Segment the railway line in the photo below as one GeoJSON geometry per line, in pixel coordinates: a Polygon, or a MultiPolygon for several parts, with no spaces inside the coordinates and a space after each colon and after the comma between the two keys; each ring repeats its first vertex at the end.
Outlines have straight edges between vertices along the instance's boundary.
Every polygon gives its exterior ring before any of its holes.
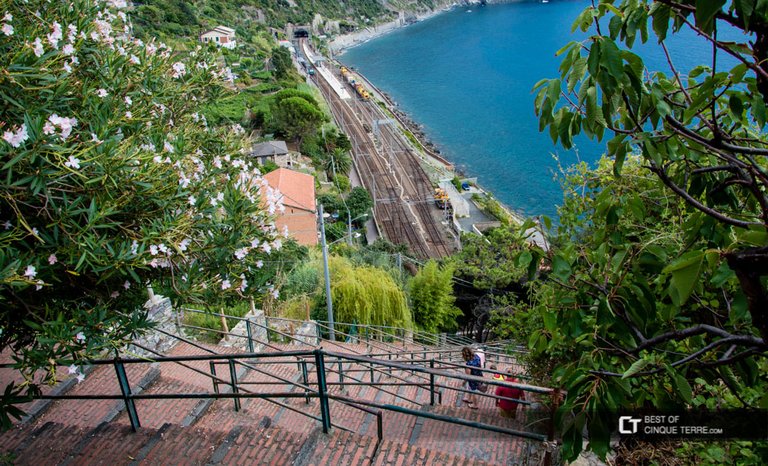
{"type": "MultiPolygon", "coordinates": [[[[416,256],[423,258],[441,258],[455,251],[456,239],[444,223],[444,212],[435,206],[432,182],[420,163],[419,157],[411,147],[397,125],[373,101],[360,99],[353,91],[351,99],[343,99],[326,77],[327,73],[318,73],[313,76],[314,82],[327,102],[337,124],[352,142],[352,155],[355,168],[365,188],[371,193],[374,200],[374,218],[381,234],[392,243],[406,244],[416,256]]],[[[303,41],[300,47],[305,56],[310,56],[303,41]]],[[[328,66],[327,71],[335,72],[328,66]]]]}

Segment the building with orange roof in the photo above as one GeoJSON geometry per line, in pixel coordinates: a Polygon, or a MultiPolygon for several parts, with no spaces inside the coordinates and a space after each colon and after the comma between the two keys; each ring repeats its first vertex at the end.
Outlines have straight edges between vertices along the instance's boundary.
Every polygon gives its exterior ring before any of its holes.
{"type": "Polygon", "coordinates": [[[280,232],[287,226],[289,235],[300,244],[308,246],[318,245],[315,191],[315,181],[313,176],[284,168],[280,168],[264,175],[264,178],[271,187],[279,192],[279,198],[285,208],[284,212],[278,213],[275,223],[280,232]]]}

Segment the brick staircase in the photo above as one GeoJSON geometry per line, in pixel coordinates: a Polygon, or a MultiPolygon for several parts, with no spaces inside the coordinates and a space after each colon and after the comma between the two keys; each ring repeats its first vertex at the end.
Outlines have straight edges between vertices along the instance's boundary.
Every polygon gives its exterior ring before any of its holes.
{"type": "MultiPolygon", "coordinates": [[[[0,463],[39,465],[69,464],[152,465],[179,464],[201,465],[232,464],[356,465],[539,464],[543,454],[540,442],[384,409],[380,410],[384,438],[379,442],[376,409],[365,411],[338,400],[329,400],[331,420],[335,427],[327,434],[322,433],[320,422],[307,416],[321,417],[319,398],[287,397],[274,399],[242,398],[237,412],[234,399],[173,398],[159,399],[137,399],[134,404],[142,426],[134,433],[122,399],[58,400],[34,407],[39,413],[0,435],[0,463]]],[[[373,371],[362,363],[348,360],[342,363],[343,376],[338,373],[338,364],[326,355],[326,370],[329,393],[355,400],[405,408],[513,429],[526,430],[523,422],[499,418],[492,398],[480,398],[475,410],[462,403],[463,393],[443,388],[442,404],[431,406],[428,376],[399,368],[373,371]]],[[[132,392],[151,395],[213,392],[210,375],[210,366],[209,361],[187,361],[182,364],[168,362],[125,365],[132,392]]],[[[303,374],[296,358],[282,357],[270,360],[254,360],[252,367],[236,366],[239,391],[303,394],[303,374]]],[[[100,365],[91,370],[81,384],[73,384],[63,375],[67,395],[121,395],[114,368],[110,365],[100,365]]],[[[371,349],[364,344],[322,344],[331,352],[364,355],[371,349]]],[[[174,357],[207,354],[191,345],[180,341],[166,354],[174,357]]],[[[229,365],[215,366],[221,392],[231,391],[229,365]]],[[[306,358],[310,386],[318,382],[312,356],[306,358]]],[[[437,376],[436,384],[459,388],[461,381],[437,376]]],[[[206,344],[207,349],[229,355],[239,350],[206,344]]],[[[6,383],[15,375],[7,369],[0,370],[0,383],[6,383]]],[[[286,351],[297,351],[297,346],[282,345],[286,351]]]]}

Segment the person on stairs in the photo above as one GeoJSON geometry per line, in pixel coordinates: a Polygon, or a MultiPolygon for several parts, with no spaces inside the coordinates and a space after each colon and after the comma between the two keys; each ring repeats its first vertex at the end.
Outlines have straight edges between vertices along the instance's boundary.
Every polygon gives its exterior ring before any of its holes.
{"type": "MultiPolygon", "coordinates": [[[[466,363],[465,374],[478,377],[482,377],[482,372],[480,369],[482,365],[480,357],[469,347],[464,347],[462,350],[462,357],[466,363]]],[[[467,381],[468,387],[471,393],[466,393],[463,401],[472,409],[477,409],[476,402],[475,392],[479,391],[480,382],[474,381],[467,381]]]]}
{"type": "MultiPolygon", "coordinates": [[[[498,386],[495,391],[496,396],[504,397],[510,399],[496,399],[496,406],[499,408],[501,417],[514,419],[516,416],[518,405],[520,400],[525,400],[525,395],[524,391],[518,388],[498,386]]],[[[511,368],[506,372],[505,381],[518,384],[519,380],[513,376],[511,368]]]]}

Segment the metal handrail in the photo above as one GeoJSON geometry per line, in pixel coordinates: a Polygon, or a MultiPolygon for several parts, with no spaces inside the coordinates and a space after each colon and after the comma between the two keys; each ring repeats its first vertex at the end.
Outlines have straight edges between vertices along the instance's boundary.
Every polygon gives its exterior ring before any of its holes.
{"type": "MultiPolygon", "coordinates": [[[[352,355],[327,352],[322,349],[310,351],[288,351],[282,354],[264,353],[218,354],[158,357],[153,362],[143,358],[116,358],[109,360],[99,360],[89,361],[94,365],[114,365],[117,371],[122,395],[40,395],[36,398],[61,400],[66,399],[123,399],[129,412],[132,427],[136,430],[140,425],[134,403],[138,399],[233,399],[254,398],[270,400],[272,398],[316,398],[320,399],[321,419],[308,415],[307,416],[316,420],[322,420],[324,433],[332,426],[351,431],[350,429],[332,423],[328,400],[334,400],[377,416],[379,431],[379,443],[383,436],[381,414],[382,409],[435,420],[541,441],[551,440],[552,434],[544,435],[531,432],[525,432],[438,414],[407,408],[401,406],[351,398],[327,392],[325,356],[361,363],[375,364],[405,370],[414,370],[432,376],[442,376],[459,380],[480,381],[493,385],[515,387],[530,392],[556,395],[557,391],[553,389],[514,383],[494,381],[472,376],[454,374],[439,370],[411,366],[404,364],[352,355]],[[287,356],[298,357],[314,356],[318,373],[317,389],[297,383],[291,384],[310,390],[304,393],[294,392],[255,393],[233,389],[232,393],[159,393],[153,394],[141,393],[137,394],[131,393],[123,365],[127,364],[155,362],[159,363],[168,362],[217,361],[226,360],[241,363],[238,359],[272,359],[283,358],[287,356]],[[378,411],[363,409],[363,407],[378,408],[378,411]]],[[[525,403],[525,400],[519,400],[503,397],[495,397],[525,403]]],[[[233,380],[233,388],[237,382],[233,380]]]]}
{"type": "MultiPolygon", "coordinates": [[[[412,358],[416,354],[421,354],[425,356],[428,354],[435,354],[456,353],[462,350],[458,348],[448,348],[439,350],[418,350],[404,351],[400,348],[381,342],[372,345],[369,339],[366,343],[371,346],[388,346],[396,351],[384,353],[365,354],[369,358],[374,358],[378,356],[389,356],[394,355],[401,356],[411,354],[411,361],[405,358],[404,362],[410,362],[408,369],[402,369],[411,371],[412,376],[416,377],[425,383],[413,385],[425,390],[428,381],[432,382],[432,388],[435,382],[411,369],[417,361],[412,358]]],[[[235,320],[246,321],[251,324],[274,332],[305,345],[312,347],[314,346],[299,340],[293,336],[275,329],[269,326],[269,320],[266,325],[259,324],[248,319],[237,317],[233,317],[235,320]]],[[[338,325],[360,326],[381,332],[381,328],[401,330],[406,330],[398,327],[366,325],[342,323],[338,325]]],[[[230,317],[223,314],[198,310],[190,308],[184,308],[185,310],[217,316],[230,317]]],[[[351,351],[356,354],[361,354],[359,352],[330,340],[323,340],[330,344],[341,347],[346,351],[351,351]]],[[[370,363],[358,363],[370,370],[380,373],[386,372],[376,367],[370,363]]],[[[269,319],[299,323],[304,323],[305,321],[295,319],[270,317],[269,319]]],[[[501,354],[485,351],[486,358],[495,356],[509,358],[511,355],[501,354]]],[[[336,330],[336,333],[340,335],[359,339],[359,336],[336,330]]],[[[377,386],[371,385],[374,389],[379,390],[394,396],[402,398],[398,395],[392,393],[387,390],[377,386]]],[[[388,376],[407,383],[411,381],[392,374],[390,369],[388,376]]],[[[254,339],[250,336],[237,335],[230,332],[228,334],[239,337],[245,337],[261,343],[259,339],[254,339]]],[[[317,321],[316,324],[320,327],[329,328],[324,321],[317,321]]],[[[328,369],[329,372],[336,373],[343,378],[343,372],[332,369],[328,369]]],[[[442,386],[441,387],[455,390],[461,392],[465,390],[452,387],[442,386]]],[[[485,372],[489,372],[493,373],[495,371],[488,369],[476,369],[485,372]]],[[[431,399],[434,399],[433,388],[430,391],[431,399]]],[[[451,365],[450,361],[441,360],[441,362],[451,365]]],[[[484,396],[494,398],[494,395],[481,394],[484,396]]],[[[279,348],[266,344],[274,349],[279,350],[279,348]]],[[[459,364],[455,364],[456,367],[463,367],[459,364]]],[[[354,380],[353,376],[347,375],[350,378],[354,380]]],[[[317,336],[320,337],[320,331],[317,336]]],[[[388,333],[387,336],[393,336],[388,333]]]]}
{"type": "MultiPolygon", "coordinates": [[[[272,377],[282,382],[305,390],[305,394],[312,391],[311,387],[288,380],[276,375],[261,370],[248,363],[244,363],[241,361],[236,361],[241,365],[256,372],[272,377]]],[[[211,378],[215,387],[216,381],[225,385],[231,385],[227,381],[218,377],[217,376],[187,365],[180,361],[174,361],[178,364],[186,368],[211,378]]],[[[277,405],[281,407],[316,420],[321,420],[321,419],[282,402],[265,398],[266,401],[277,405]]],[[[159,332],[177,339],[198,348],[213,354],[219,354],[212,350],[182,337],[171,334],[161,329],[155,329],[159,332]]],[[[134,343],[134,345],[146,351],[162,356],[162,354],[138,344],[134,343]]],[[[341,426],[336,426],[346,430],[350,430],[345,427],[341,426]]],[[[245,389],[241,389],[248,393],[252,393],[245,389]]]]}
{"type": "MultiPolygon", "coordinates": [[[[245,321],[249,324],[255,325],[268,331],[273,331],[294,341],[298,341],[302,344],[316,349],[321,347],[308,344],[291,335],[272,328],[268,325],[263,325],[241,317],[232,317],[236,320],[245,321]]],[[[199,310],[191,308],[181,308],[184,310],[216,316],[228,318],[230,317],[224,314],[199,310]]],[[[238,335],[230,332],[216,331],[220,333],[238,337],[248,338],[264,345],[262,341],[247,335],[238,335]]],[[[347,351],[352,351],[356,354],[361,354],[335,341],[323,340],[347,351]]],[[[184,338],[169,333],[164,331],[160,332],[170,336],[178,338],[186,342],[211,352],[214,352],[195,344],[184,338]]],[[[390,372],[388,376],[408,383],[408,380],[392,374],[390,372]]],[[[386,372],[369,364],[368,368],[379,373],[384,373],[386,372]]],[[[378,387],[373,388],[395,396],[400,396],[378,387]]],[[[268,344],[265,345],[281,352],[281,349],[268,344]]],[[[183,325],[191,328],[201,328],[185,324],[183,325]]],[[[292,319],[284,319],[296,322],[305,322],[292,319]]],[[[337,331],[336,333],[343,335],[348,335],[343,332],[337,331]]],[[[365,367],[365,364],[360,364],[365,367]]]]}

